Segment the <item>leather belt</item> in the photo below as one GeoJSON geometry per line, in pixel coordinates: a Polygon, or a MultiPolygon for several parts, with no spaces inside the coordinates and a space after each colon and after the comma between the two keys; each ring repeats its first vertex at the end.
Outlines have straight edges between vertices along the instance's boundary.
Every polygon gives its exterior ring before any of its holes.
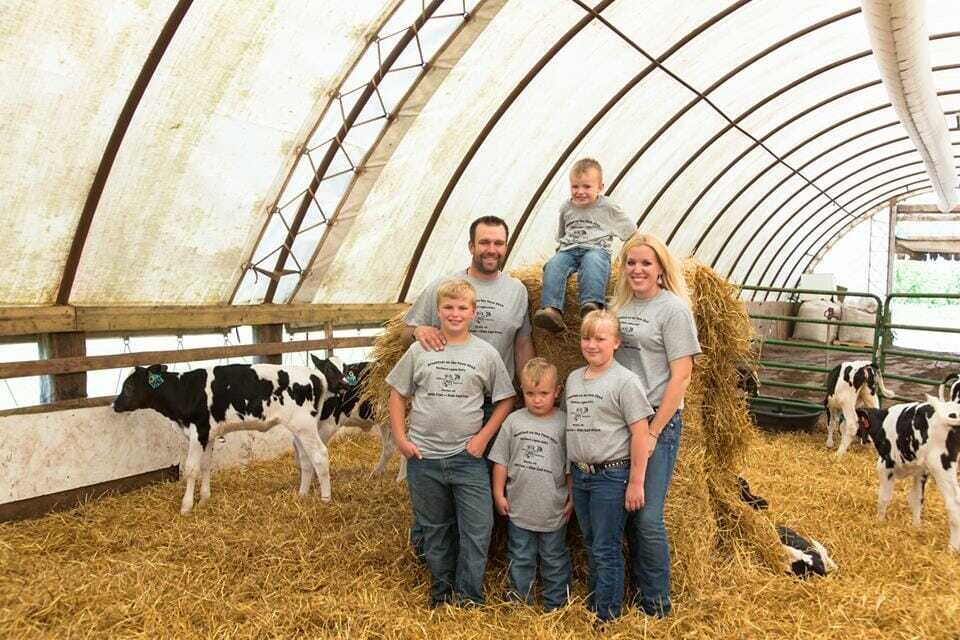
{"type": "Polygon", "coordinates": [[[572,462],[573,465],[582,472],[586,474],[592,475],[606,469],[630,467],[630,458],[624,458],[622,459],[615,460],[599,463],[589,464],[591,463],[572,462]]]}

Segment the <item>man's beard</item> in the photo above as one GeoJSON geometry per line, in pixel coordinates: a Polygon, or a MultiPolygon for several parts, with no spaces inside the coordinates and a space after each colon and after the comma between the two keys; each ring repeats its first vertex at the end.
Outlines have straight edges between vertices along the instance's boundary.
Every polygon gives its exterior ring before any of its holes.
{"type": "Polygon", "coordinates": [[[496,273],[501,270],[503,263],[503,258],[498,258],[496,266],[494,269],[490,270],[484,266],[482,257],[474,256],[472,260],[473,267],[479,272],[488,275],[496,273]]]}

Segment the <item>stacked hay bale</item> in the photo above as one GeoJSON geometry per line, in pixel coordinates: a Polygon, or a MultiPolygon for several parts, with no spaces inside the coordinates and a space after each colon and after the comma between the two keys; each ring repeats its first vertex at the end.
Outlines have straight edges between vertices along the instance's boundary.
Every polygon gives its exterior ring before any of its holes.
{"type": "MultiPolygon", "coordinates": [[[[749,359],[751,328],[744,306],[738,301],[735,288],[707,267],[689,259],[684,266],[703,355],[698,357],[684,407],[684,429],[674,478],[666,507],[666,519],[674,551],[674,590],[677,597],[709,583],[722,561],[755,562],[779,571],[783,557],[773,523],[741,502],[735,478],[740,472],[754,432],[742,395],[736,385],[736,363],[749,359]]],[[[571,370],[584,365],[579,346],[576,277],[569,280],[564,318],[569,330],[557,335],[534,328],[533,337],[536,353],[556,364],[563,381],[571,370]]],[[[362,395],[376,404],[378,415],[386,415],[389,389],[383,380],[405,351],[402,316],[391,320],[373,348],[373,363],[362,395]]],[[[527,288],[532,312],[539,303],[542,284],[542,265],[533,265],[512,272],[527,288]]],[[[610,294],[618,276],[615,272],[610,283],[610,294]]]]}

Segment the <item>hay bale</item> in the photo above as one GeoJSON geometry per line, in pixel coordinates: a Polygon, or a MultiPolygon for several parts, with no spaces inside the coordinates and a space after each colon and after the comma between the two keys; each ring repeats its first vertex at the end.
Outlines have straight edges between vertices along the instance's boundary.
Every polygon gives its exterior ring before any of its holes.
{"type": "MultiPolygon", "coordinates": [[[[710,581],[719,559],[754,563],[779,571],[783,557],[774,524],[767,516],[752,510],[741,502],[736,481],[755,433],[742,394],[736,386],[736,363],[750,359],[752,329],[744,305],[738,299],[735,288],[709,268],[691,259],[685,262],[684,270],[703,353],[698,359],[686,398],[682,440],[671,491],[668,497],[665,517],[671,536],[676,566],[674,578],[678,596],[710,581]]],[[[562,380],[573,370],[584,365],[579,345],[579,314],[575,276],[568,281],[564,318],[568,329],[559,336],[534,327],[533,338],[536,353],[557,365],[562,380]]],[[[401,336],[404,326],[401,315],[391,319],[373,347],[374,362],[361,394],[386,415],[389,389],[383,380],[407,348],[401,336]]],[[[531,314],[539,305],[542,283],[542,263],[519,268],[511,271],[528,289],[531,314]]],[[[615,271],[607,288],[611,296],[618,275],[615,271]]]]}

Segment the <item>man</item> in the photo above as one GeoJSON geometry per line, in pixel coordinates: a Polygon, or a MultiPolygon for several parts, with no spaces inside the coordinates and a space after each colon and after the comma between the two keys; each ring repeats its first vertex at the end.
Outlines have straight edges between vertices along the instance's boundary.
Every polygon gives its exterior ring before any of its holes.
{"type": "Polygon", "coordinates": [[[473,285],[477,293],[477,312],[469,332],[496,347],[512,379],[534,355],[528,309],[528,299],[526,287],[517,279],[501,273],[508,239],[508,228],[505,221],[495,216],[484,216],[471,223],[468,247],[472,257],[469,268],[436,278],[423,290],[406,314],[404,320],[408,326],[404,334],[408,341],[415,339],[426,349],[433,351],[443,350],[444,342],[435,305],[436,289],[444,282],[454,278],[464,278],[473,285]]]}
{"type": "MultiPolygon", "coordinates": [[[[534,355],[526,287],[517,279],[501,273],[508,240],[508,226],[504,220],[495,216],[484,216],[472,221],[468,246],[472,259],[468,268],[438,277],[425,287],[404,317],[407,326],[403,336],[411,343],[415,338],[425,350],[442,351],[445,345],[436,305],[436,293],[441,284],[452,279],[466,279],[476,290],[476,314],[470,326],[470,333],[492,345],[498,352],[512,381],[515,376],[534,355]]],[[[423,527],[415,521],[410,532],[410,541],[418,556],[422,556],[423,527]]],[[[492,414],[494,405],[490,398],[485,398],[483,406],[483,424],[487,423],[492,414]]],[[[495,435],[488,444],[487,451],[493,446],[495,435]]]]}

